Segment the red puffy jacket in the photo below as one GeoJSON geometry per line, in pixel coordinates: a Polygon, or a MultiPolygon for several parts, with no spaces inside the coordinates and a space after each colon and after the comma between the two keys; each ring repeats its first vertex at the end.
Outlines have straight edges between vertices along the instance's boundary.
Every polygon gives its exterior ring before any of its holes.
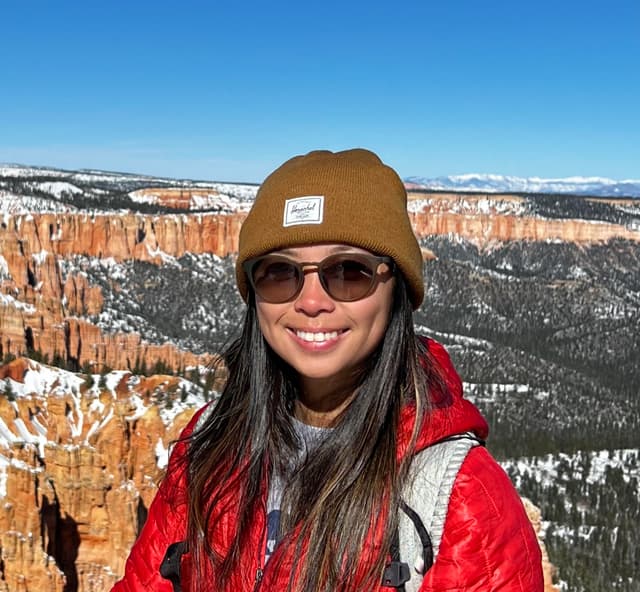
{"type": "MultiPolygon", "coordinates": [[[[459,471],[452,491],[438,555],[434,564],[424,577],[420,592],[539,592],[543,590],[541,554],[537,539],[518,495],[505,473],[484,447],[475,447],[468,454],[459,471]]],[[[127,560],[124,578],[115,585],[111,592],[172,592],[172,584],[160,575],[159,567],[170,544],[184,539],[186,531],[186,509],[184,471],[174,470],[185,451],[184,444],[178,444],[174,450],[167,475],[150,507],[147,520],[127,560]]],[[[418,451],[447,436],[470,431],[485,439],[488,425],[474,406],[463,398],[461,382],[444,348],[430,339],[427,344],[432,356],[440,363],[451,395],[438,403],[419,438],[418,451]]],[[[278,591],[286,589],[289,575],[283,570],[262,569],[264,559],[266,514],[258,514],[255,518],[241,552],[239,566],[226,589],[234,592],[253,591],[259,578],[261,591],[278,591]]],[[[234,529],[234,500],[230,500],[222,520],[217,520],[210,539],[216,550],[224,553],[234,529]]],[[[414,418],[408,408],[402,417],[398,441],[400,452],[410,436],[414,418]]],[[[210,591],[220,591],[212,575],[210,591]]],[[[188,578],[182,581],[183,592],[190,590],[188,578]]],[[[183,558],[183,567],[188,566],[188,555],[183,558]]],[[[380,586],[381,592],[394,590],[380,586]]],[[[195,418],[187,429],[192,429],[195,418]]]]}

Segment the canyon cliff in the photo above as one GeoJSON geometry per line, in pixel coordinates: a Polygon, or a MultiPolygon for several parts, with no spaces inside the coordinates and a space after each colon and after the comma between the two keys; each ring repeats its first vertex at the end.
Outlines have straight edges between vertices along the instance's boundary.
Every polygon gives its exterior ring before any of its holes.
{"type": "Polygon", "coordinates": [[[0,590],[15,591],[58,592],[66,591],[101,592],[108,590],[123,572],[126,556],[143,522],[166,464],[167,449],[204,401],[202,389],[176,376],[139,377],[127,372],[112,372],[106,375],[79,375],[46,366],[25,358],[19,358],[0,368],[0,377],[10,389],[10,396],[0,397],[0,460],[5,470],[3,510],[0,514],[0,548],[3,560],[0,566],[0,590]]]}

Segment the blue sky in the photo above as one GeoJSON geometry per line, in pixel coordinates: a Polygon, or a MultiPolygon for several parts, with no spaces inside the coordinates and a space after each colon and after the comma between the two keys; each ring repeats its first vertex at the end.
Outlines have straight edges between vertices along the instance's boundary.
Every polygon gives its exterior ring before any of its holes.
{"type": "Polygon", "coordinates": [[[618,179],[640,179],[640,2],[636,0],[529,0],[366,1],[278,2],[121,2],[13,1],[2,6],[0,100],[0,162],[112,170],[201,179],[258,182],[286,158],[318,147],[336,150],[356,146],[372,148],[404,177],[473,173],[492,173],[542,177],[603,176],[618,179]]]}

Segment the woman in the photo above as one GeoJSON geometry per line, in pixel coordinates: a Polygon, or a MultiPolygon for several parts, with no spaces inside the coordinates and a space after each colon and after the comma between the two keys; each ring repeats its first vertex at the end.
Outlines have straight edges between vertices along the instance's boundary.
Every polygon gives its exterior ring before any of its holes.
{"type": "Polygon", "coordinates": [[[415,337],[411,314],[423,300],[422,258],[406,212],[406,192],[398,175],[369,151],[358,149],[342,152],[317,151],[288,160],[265,180],[241,231],[236,273],[239,290],[248,305],[242,333],[226,354],[228,379],[219,401],[197,414],[173,452],[167,475],[149,511],[148,519],[128,559],[124,578],[114,591],[172,591],[172,580],[184,590],[361,591],[403,589],[421,590],[534,592],[542,589],[540,550],[520,500],[505,474],[481,445],[470,450],[453,476],[437,557],[432,567],[398,555],[405,542],[398,533],[407,490],[415,479],[428,482],[440,461],[419,464],[415,459],[437,443],[468,433],[484,439],[488,427],[474,406],[462,398],[460,381],[444,349],[434,341],[415,337]]]}

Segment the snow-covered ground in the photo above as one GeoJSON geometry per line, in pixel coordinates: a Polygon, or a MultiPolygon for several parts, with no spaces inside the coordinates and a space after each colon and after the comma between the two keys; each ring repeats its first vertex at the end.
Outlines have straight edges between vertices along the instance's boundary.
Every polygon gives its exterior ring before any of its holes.
{"type": "Polygon", "coordinates": [[[622,469],[625,482],[630,482],[632,478],[640,479],[640,449],[621,449],[619,450],[580,451],[570,454],[565,453],[549,454],[544,456],[509,460],[503,462],[503,467],[507,470],[511,467],[517,468],[516,487],[524,474],[528,473],[541,483],[548,486],[554,484],[563,492],[568,481],[583,480],[589,483],[595,483],[602,482],[608,468],[622,469]]]}
{"type": "Polygon", "coordinates": [[[447,213],[465,215],[490,215],[494,214],[515,216],[530,215],[529,208],[525,200],[513,200],[482,198],[473,199],[462,195],[453,199],[448,199],[443,202],[442,198],[436,196],[430,197],[409,199],[407,205],[408,211],[416,213],[422,211],[426,208],[441,208],[443,203],[445,204],[447,213]]]}

